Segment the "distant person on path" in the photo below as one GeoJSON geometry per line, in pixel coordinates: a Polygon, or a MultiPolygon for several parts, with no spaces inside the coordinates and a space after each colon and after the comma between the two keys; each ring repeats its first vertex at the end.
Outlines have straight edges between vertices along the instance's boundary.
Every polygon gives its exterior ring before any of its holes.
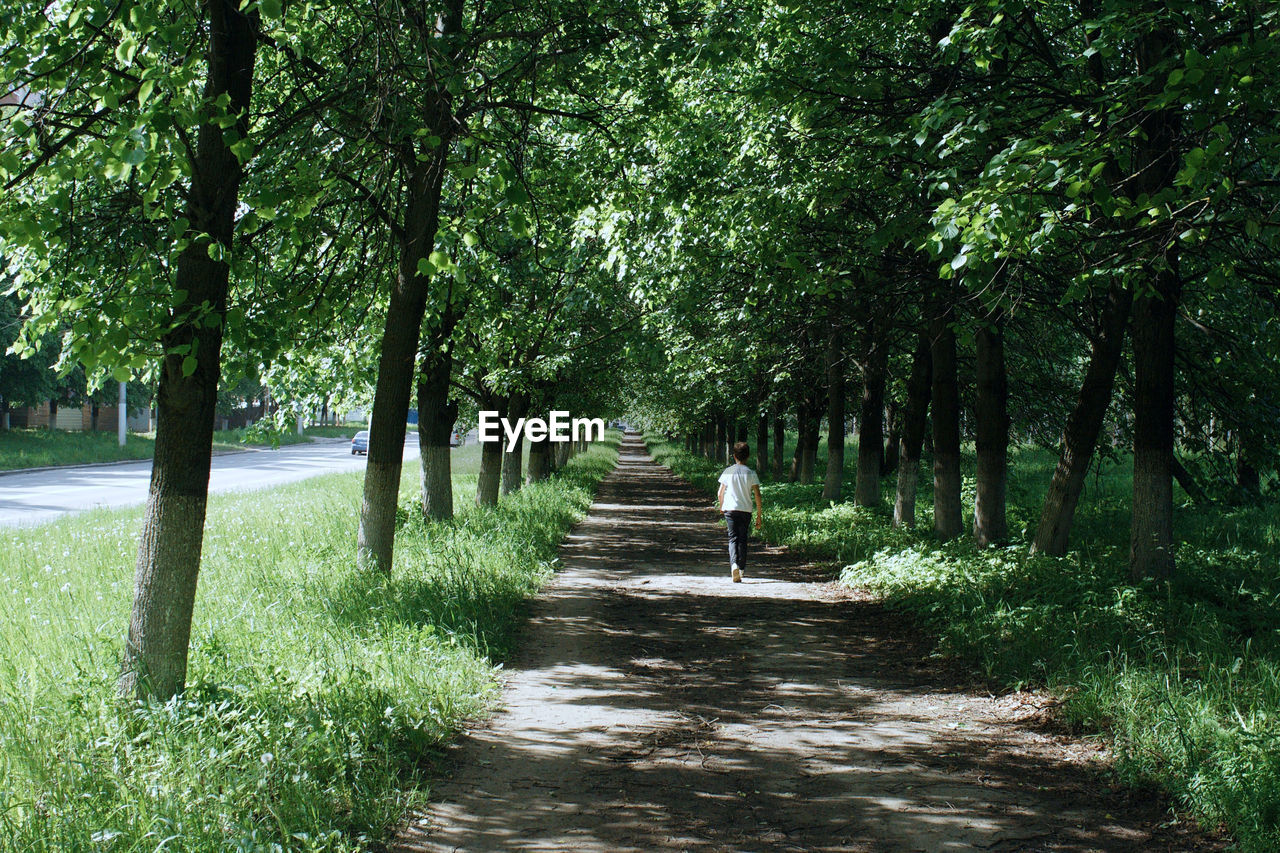
{"type": "Polygon", "coordinates": [[[729,555],[731,566],[731,578],[734,583],[741,582],[746,565],[753,502],[757,512],[755,524],[757,532],[761,529],[763,521],[763,509],[760,481],[756,472],[745,464],[749,457],[749,445],[745,442],[737,442],[732,450],[735,463],[724,471],[719,478],[720,486],[717,501],[717,508],[724,516],[727,522],[729,555]]]}

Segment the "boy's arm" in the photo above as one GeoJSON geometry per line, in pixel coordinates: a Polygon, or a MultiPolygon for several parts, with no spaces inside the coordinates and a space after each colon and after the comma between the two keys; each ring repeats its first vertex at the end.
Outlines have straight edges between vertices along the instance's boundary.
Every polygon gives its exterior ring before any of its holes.
{"type": "Polygon", "coordinates": [[[761,486],[757,484],[752,486],[757,512],[754,526],[758,530],[762,529],[763,519],[763,509],[761,486]]]}
{"type": "Polygon", "coordinates": [[[717,512],[722,512],[723,500],[726,490],[726,485],[721,484],[718,491],[716,506],[717,512]]]}

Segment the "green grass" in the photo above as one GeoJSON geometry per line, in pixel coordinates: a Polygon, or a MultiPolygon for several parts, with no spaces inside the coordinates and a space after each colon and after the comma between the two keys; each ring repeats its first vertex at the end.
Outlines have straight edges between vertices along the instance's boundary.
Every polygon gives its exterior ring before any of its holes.
{"type": "MultiPolygon", "coordinates": [[[[0,431],[0,471],[60,465],[95,464],[120,461],[151,459],[154,451],[154,433],[129,433],[125,447],[119,447],[116,432],[79,432],[39,429],[13,429],[0,431]]],[[[213,444],[215,452],[235,452],[249,446],[275,446],[305,443],[312,437],[338,437],[349,438],[362,427],[357,425],[349,427],[310,427],[302,437],[288,431],[275,434],[253,429],[215,430],[213,444]]]]}
{"type": "MultiPolygon", "coordinates": [[[[479,446],[454,452],[459,518],[429,525],[408,513],[402,517],[391,579],[354,569],[355,528],[362,480],[359,474],[330,475],[250,495],[219,495],[211,498],[185,696],[165,704],[128,705],[113,695],[128,616],[140,511],[95,512],[28,529],[0,531],[0,755],[0,851],[92,851],[359,850],[377,844],[422,797],[430,756],[464,721],[483,713],[496,694],[496,665],[508,653],[527,600],[552,573],[558,541],[589,504],[595,484],[613,465],[616,433],[550,480],[524,489],[492,508],[472,507],[479,446]]],[[[416,465],[406,465],[400,501],[408,506],[418,487],[416,465]]]]}
{"type": "MultiPolygon", "coordinates": [[[[1065,558],[1030,557],[1028,546],[1056,458],[1043,450],[1022,449],[1011,456],[1009,519],[1016,541],[1007,547],[980,551],[968,537],[943,545],[930,538],[932,485],[922,464],[917,532],[891,530],[889,512],[894,477],[881,482],[886,506],[874,511],[820,500],[821,485],[765,484],[765,537],[843,566],[843,582],[876,591],[894,606],[914,615],[938,637],[938,652],[967,661],[995,682],[1009,688],[1045,687],[1062,697],[1065,720],[1082,731],[1106,733],[1114,747],[1119,778],[1131,784],[1157,783],[1208,826],[1226,826],[1246,852],[1280,850],[1280,505],[1192,507],[1180,490],[1176,522],[1178,574],[1172,585],[1132,584],[1127,575],[1131,471],[1128,461],[1107,462],[1090,477],[1073,529],[1073,551],[1065,558]]],[[[710,492],[721,467],[652,438],[654,457],[710,492]]],[[[972,458],[965,458],[965,506],[972,508],[972,458]]],[[[849,452],[844,494],[852,494],[854,454],[849,452]]]]}
{"type": "Polygon", "coordinates": [[[154,439],[147,435],[129,433],[125,448],[119,448],[115,432],[71,432],[42,429],[12,429],[0,431],[0,470],[9,470],[57,465],[85,464],[128,460],[151,459],[154,448],[154,439]]]}
{"type": "Polygon", "coordinates": [[[339,426],[311,426],[304,429],[307,436],[330,438],[350,438],[360,431],[368,428],[366,424],[353,423],[339,426]]]}

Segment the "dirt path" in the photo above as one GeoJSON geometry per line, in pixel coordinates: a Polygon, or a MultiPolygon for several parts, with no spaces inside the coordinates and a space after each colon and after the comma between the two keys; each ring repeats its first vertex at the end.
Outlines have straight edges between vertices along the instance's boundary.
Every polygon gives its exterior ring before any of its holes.
{"type": "Polygon", "coordinates": [[[959,851],[1214,850],[1178,827],[1162,827],[1168,812],[1152,799],[1111,792],[1092,765],[1093,749],[1015,723],[1014,703],[956,689],[944,672],[921,665],[921,651],[884,609],[823,580],[826,574],[781,549],[756,547],[744,584],[729,583],[722,530],[706,497],[653,462],[633,435],[623,446],[619,467],[603,482],[589,516],[572,532],[561,551],[564,569],[537,602],[518,658],[510,663],[502,710],[453,749],[454,774],[438,786],[431,811],[414,819],[394,851],[959,851]]]}

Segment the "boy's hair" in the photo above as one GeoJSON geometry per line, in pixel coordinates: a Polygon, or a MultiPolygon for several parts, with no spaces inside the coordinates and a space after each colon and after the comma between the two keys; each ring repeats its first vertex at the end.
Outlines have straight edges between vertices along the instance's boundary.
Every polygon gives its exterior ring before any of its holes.
{"type": "Polygon", "coordinates": [[[750,452],[749,446],[746,442],[740,441],[733,445],[732,452],[734,459],[740,463],[744,463],[748,460],[750,452]]]}

